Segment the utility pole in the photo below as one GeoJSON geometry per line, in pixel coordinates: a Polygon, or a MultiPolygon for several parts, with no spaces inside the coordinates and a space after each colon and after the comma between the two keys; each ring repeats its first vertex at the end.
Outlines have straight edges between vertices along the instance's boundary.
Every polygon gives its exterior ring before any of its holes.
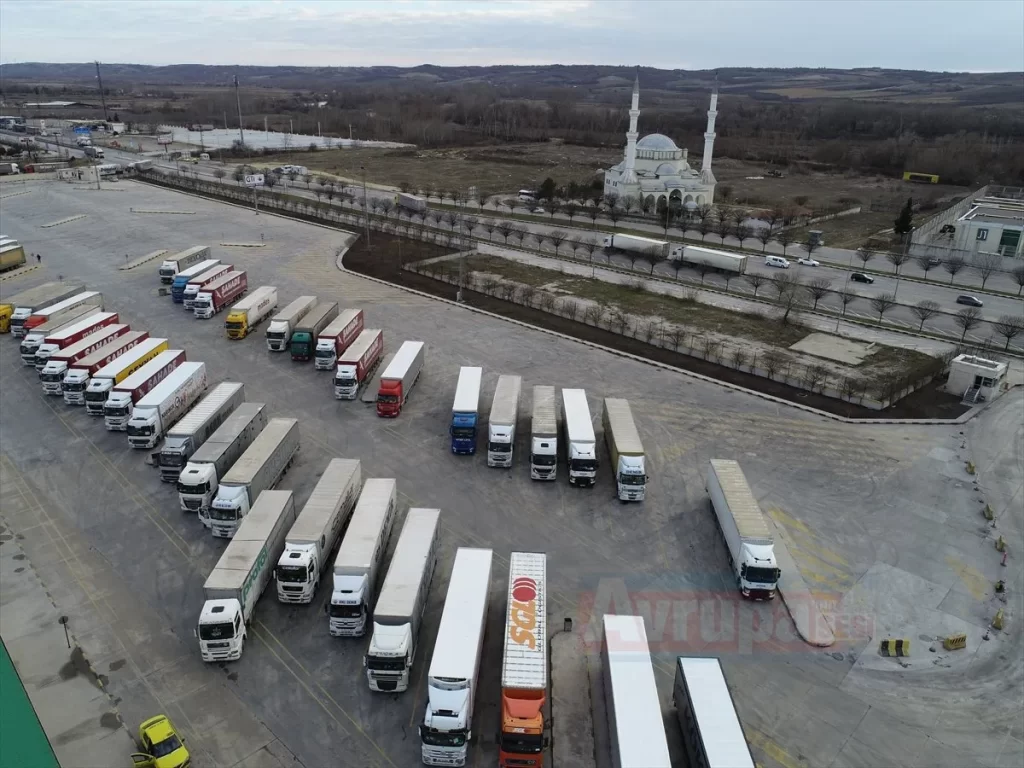
{"type": "Polygon", "coordinates": [[[367,250],[371,251],[370,240],[369,213],[366,179],[365,168],[364,166],[359,166],[362,174],[363,194],[363,200],[365,228],[365,235],[367,242],[367,250]]]}
{"type": "Polygon", "coordinates": [[[105,96],[100,71],[100,63],[96,60],[95,63],[99,90],[104,113],[104,118],[105,122],[109,122],[107,107],[105,100],[105,96]]]}
{"type": "Polygon", "coordinates": [[[267,116],[264,117],[265,129],[265,134],[269,137],[268,120],[267,116]]]}
{"type": "Polygon", "coordinates": [[[240,106],[239,85],[237,75],[235,75],[233,79],[236,95],[236,104],[238,115],[238,117],[240,140],[242,147],[244,147],[244,134],[242,124],[242,115],[240,106]]]}

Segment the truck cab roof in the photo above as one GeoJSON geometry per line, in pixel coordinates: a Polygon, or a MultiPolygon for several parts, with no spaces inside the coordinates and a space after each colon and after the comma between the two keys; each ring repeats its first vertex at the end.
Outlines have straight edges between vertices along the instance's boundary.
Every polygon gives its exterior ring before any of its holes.
{"type": "Polygon", "coordinates": [[[232,599],[213,599],[205,602],[201,611],[199,621],[201,624],[226,622],[233,621],[238,612],[238,602],[232,599]]]}

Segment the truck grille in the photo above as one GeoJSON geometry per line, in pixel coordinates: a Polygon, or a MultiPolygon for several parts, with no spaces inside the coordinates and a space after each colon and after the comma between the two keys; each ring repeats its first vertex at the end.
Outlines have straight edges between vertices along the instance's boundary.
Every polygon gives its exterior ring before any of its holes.
{"type": "Polygon", "coordinates": [[[389,679],[380,677],[375,674],[373,681],[378,691],[384,692],[388,692],[396,690],[398,685],[398,679],[389,679]]]}
{"type": "Polygon", "coordinates": [[[194,511],[200,510],[201,506],[201,499],[183,498],[183,503],[186,509],[194,511]]]}

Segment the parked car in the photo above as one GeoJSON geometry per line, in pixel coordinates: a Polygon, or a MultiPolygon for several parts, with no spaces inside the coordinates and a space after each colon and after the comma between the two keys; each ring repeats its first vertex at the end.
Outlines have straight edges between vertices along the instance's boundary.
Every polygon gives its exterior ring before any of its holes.
{"type": "Polygon", "coordinates": [[[820,266],[820,262],[809,257],[801,257],[797,259],[798,264],[806,266],[815,267],[820,266]]]}
{"type": "Polygon", "coordinates": [[[959,295],[956,299],[956,303],[973,307],[983,307],[983,302],[975,296],[967,295],[959,295]]]}
{"type": "Polygon", "coordinates": [[[765,258],[765,266],[788,269],[790,266],[788,259],[782,257],[770,255],[765,258]]]}
{"type": "Polygon", "coordinates": [[[185,768],[190,765],[190,756],[182,738],[178,734],[166,715],[161,714],[147,720],[139,726],[139,740],[144,751],[132,755],[133,766],[151,768],[185,768]]]}
{"type": "Polygon", "coordinates": [[[855,282],[859,282],[864,283],[871,284],[875,281],[873,277],[861,272],[852,272],[850,275],[850,279],[855,282]]]}

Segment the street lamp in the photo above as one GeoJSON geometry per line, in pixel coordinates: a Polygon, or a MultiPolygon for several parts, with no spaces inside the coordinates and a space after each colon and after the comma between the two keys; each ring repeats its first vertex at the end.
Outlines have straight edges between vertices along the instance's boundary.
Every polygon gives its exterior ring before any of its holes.
{"type": "Polygon", "coordinates": [[[360,166],[361,176],[362,176],[363,196],[364,217],[365,225],[365,235],[367,242],[367,250],[370,251],[370,239],[369,216],[368,199],[367,195],[366,176],[365,166],[360,166]]]}

